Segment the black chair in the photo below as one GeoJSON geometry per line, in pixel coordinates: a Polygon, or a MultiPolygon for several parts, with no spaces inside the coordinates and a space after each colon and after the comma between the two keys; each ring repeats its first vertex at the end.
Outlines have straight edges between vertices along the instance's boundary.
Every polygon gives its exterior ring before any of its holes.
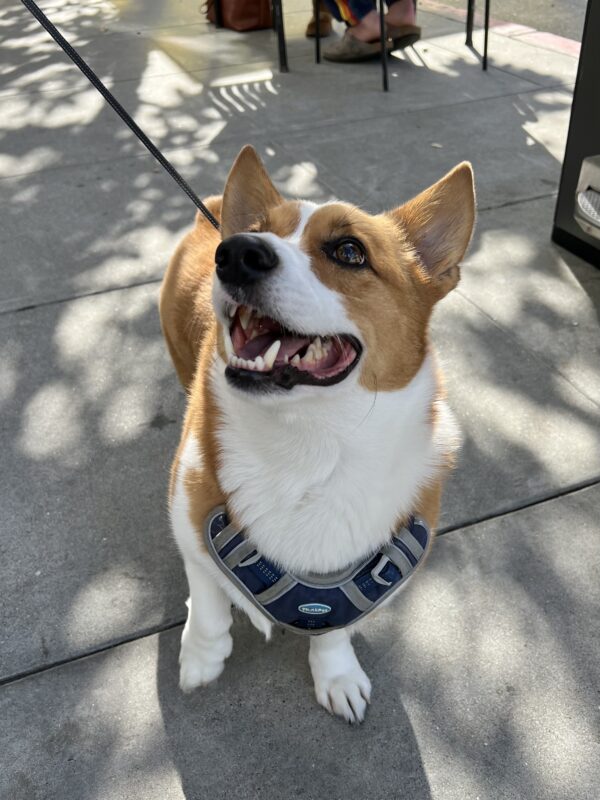
{"type": "Polygon", "coordinates": [[[281,0],[271,0],[273,25],[277,35],[278,42],[279,64],[280,71],[285,73],[289,72],[287,57],[287,51],[285,37],[283,12],[281,0]]]}
{"type": "MultiPolygon", "coordinates": [[[[281,0],[271,0],[273,27],[277,35],[278,41],[279,70],[285,73],[289,72],[287,57],[287,51],[285,38],[283,12],[281,0]]],[[[224,28],[221,0],[213,0],[215,11],[215,24],[217,28],[224,28]]]]}
{"type": "MultiPolygon", "coordinates": [[[[277,35],[280,72],[289,73],[282,4],[282,0],[271,0],[272,6],[273,27],[277,35]]],[[[381,50],[382,84],[383,90],[387,92],[389,88],[387,51],[385,46],[386,42],[384,21],[385,9],[384,0],[377,0],[381,24],[381,50]]],[[[320,8],[320,0],[313,0],[313,6],[316,25],[315,36],[315,60],[317,64],[321,63],[320,8]]],[[[491,0],[485,0],[484,23],[484,49],[482,59],[482,69],[487,71],[488,61],[488,41],[491,0]]],[[[472,35],[473,31],[476,0],[467,0],[466,43],[467,47],[473,47],[472,35]]],[[[222,27],[222,13],[220,0],[214,0],[217,27],[222,27]]]]}
{"type": "MultiPolygon", "coordinates": [[[[389,91],[388,68],[388,60],[387,56],[384,23],[385,7],[384,0],[377,0],[381,24],[381,51],[382,83],[383,91],[389,91]]],[[[484,50],[482,60],[482,69],[487,71],[488,59],[488,41],[491,0],[485,0],[484,33],[484,50]]],[[[472,48],[473,44],[472,36],[474,23],[475,7],[475,0],[468,0],[466,30],[466,45],[472,48]]],[[[313,0],[313,5],[316,24],[315,49],[315,60],[318,65],[321,61],[319,0],[313,0]]],[[[281,0],[273,0],[273,7],[277,3],[281,8],[281,0]]]]}
{"type": "MultiPolygon", "coordinates": [[[[484,47],[482,59],[482,69],[487,71],[488,61],[488,42],[490,15],[490,8],[491,0],[485,0],[484,21],[484,47]]],[[[472,38],[475,10],[475,0],[468,0],[466,28],[466,45],[473,49],[473,42],[472,38]]]]}

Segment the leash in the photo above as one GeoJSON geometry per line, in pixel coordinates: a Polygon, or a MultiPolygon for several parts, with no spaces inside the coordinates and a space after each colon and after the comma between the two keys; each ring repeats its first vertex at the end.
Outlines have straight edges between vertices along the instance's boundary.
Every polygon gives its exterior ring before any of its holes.
{"type": "Polygon", "coordinates": [[[137,124],[121,104],[102,82],[95,73],[41,10],[34,0],[21,0],[24,6],[42,26],[119,116],[151,154],[173,179],[191,200],[208,221],[218,230],[220,226],[218,221],[191,188],[181,175],[137,124]]]}

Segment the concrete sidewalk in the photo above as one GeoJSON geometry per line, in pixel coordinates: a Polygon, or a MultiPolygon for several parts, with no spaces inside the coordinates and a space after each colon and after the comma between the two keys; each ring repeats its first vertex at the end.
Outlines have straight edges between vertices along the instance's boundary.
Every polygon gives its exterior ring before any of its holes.
{"type": "Polygon", "coordinates": [[[277,74],[273,33],[236,34],[209,28],[193,4],[172,0],[44,4],[49,14],[202,196],[220,191],[236,151],[249,140],[257,147],[283,193],[320,201],[336,196],[375,211],[401,203],[464,158],[475,164],[480,210],[477,232],[458,288],[438,307],[433,336],[446,364],[451,402],[466,438],[460,462],[446,493],[441,535],[427,568],[395,607],[382,611],[356,648],[375,686],[372,707],[360,729],[331,718],[313,701],[304,640],[279,633],[268,647],[243,618],[235,622],[233,654],[218,684],[185,697],[177,690],[177,653],[187,587],[166,519],[166,484],[184,402],[160,335],[156,302],[159,281],[177,241],[193,219],[193,207],[15,0],[10,0],[0,13],[3,44],[0,68],[0,253],[0,411],[1,415],[0,538],[0,798],[83,800],[366,797],[420,800],[594,800],[600,780],[599,502],[600,498],[600,272],[550,244],[549,237],[577,63],[567,49],[508,27],[491,32],[489,73],[482,73],[477,55],[465,48],[461,22],[441,13],[420,13],[426,39],[391,62],[391,93],[382,94],[378,64],[314,66],[311,43],[303,38],[307,3],[285,2],[291,74],[277,74]]]}

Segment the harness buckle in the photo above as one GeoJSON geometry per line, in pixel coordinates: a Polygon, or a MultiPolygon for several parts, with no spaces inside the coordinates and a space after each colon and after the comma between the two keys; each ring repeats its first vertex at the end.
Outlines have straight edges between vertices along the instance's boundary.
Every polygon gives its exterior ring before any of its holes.
{"type": "Polygon", "coordinates": [[[250,555],[238,563],[238,567],[247,567],[252,565],[258,562],[261,558],[261,554],[257,552],[253,555],[250,555]]]}
{"type": "Polygon", "coordinates": [[[384,554],[382,554],[377,564],[372,568],[371,573],[372,578],[378,583],[384,586],[388,587],[392,585],[392,582],[387,580],[380,575],[384,568],[392,561],[384,554]]]}

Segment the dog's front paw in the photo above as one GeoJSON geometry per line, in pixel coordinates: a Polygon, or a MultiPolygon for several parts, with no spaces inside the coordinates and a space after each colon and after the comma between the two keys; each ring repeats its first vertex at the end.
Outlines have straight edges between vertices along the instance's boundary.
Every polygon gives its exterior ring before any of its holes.
{"type": "Polygon", "coordinates": [[[371,690],[371,683],[365,672],[359,666],[351,671],[332,677],[321,679],[315,676],[315,690],[317,701],[330,712],[344,718],[348,722],[352,724],[363,722],[367,706],[370,700],[371,690]]]}
{"type": "Polygon", "coordinates": [[[203,637],[196,632],[191,632],[187,623],[182,634],[179,660],[180,664],[180,688],[185,692],[189,692],[201,685],[205,685],[216,679],[223,671],[225,659],[231,654],[233,642],[231,635],[227,632],[215,639],[208,639],[203,637]]]}

